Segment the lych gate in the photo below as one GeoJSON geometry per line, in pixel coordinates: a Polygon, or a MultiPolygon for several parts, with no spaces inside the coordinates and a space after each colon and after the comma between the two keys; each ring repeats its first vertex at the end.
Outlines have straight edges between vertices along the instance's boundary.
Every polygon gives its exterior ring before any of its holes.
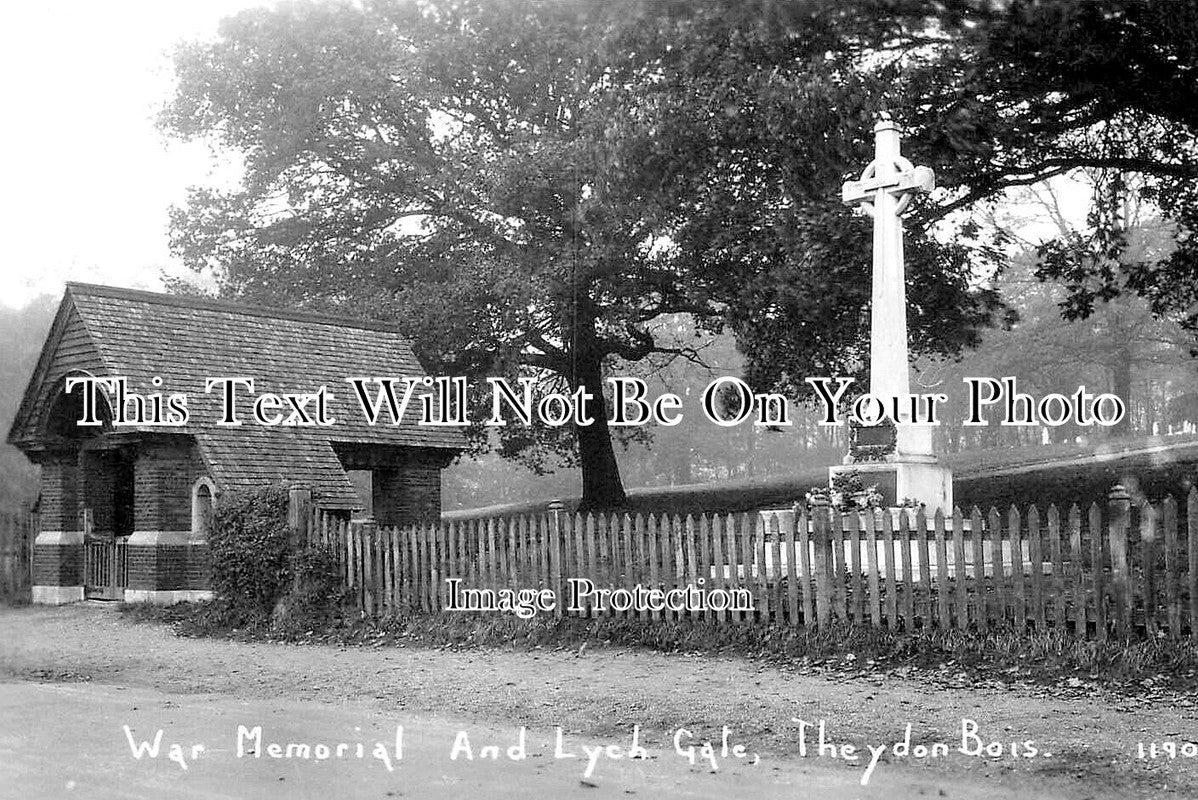
{"type": "Polygon", "coordinates": [[[392,525],[437,518],[440,513],[440,471],[463,448],[459,431],[416,426],[413,411],[398,425],[369,426],[347,407],[336,408],[337,425],[321,427],[218,426],[220,395],[205,393],[206,378],[239,374],[254,379],[256,391],[281,393],[342,385],[348,375],[424,375],[408,341],[387,325],[105,287],[69,284],[8,438],[41,467],[40,528],[33,545],[33,602],[58,603],[88,598],[159,602],[200,599],[209,595],[207,538],[221,492],[288,483],[308,485],[320,507],[348,512],[366,505],[346,476],[349,469],[369,470],[372,475],[370,504],[379,523],[392,525]],[[85,425],[83,386],[66,391],[69,378],[124,378],[128,392],[122,425],[104,390],[96,388],[97,425],[85,425]],[[189,418],[174,426],[136,419],[135,405],[176,392],[187,394],[189,418]]]}

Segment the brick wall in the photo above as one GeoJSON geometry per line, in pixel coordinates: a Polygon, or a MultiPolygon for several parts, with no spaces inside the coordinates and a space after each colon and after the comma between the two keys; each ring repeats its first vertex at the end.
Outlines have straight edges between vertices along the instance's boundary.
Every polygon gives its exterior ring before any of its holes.
{"type": "Polygon", "coordinates": [[[83,562],[84,550],[82,545],[55,545],[37,544],[32,549],[32,584],[39,586],[80,586],[83,582],[83,562]]]}
{"type": "Polygon", "coordinates": [[[191,488],[195,481],[205,473],[194,443],[146,443],[139,444],[135,470],[135,496],[134,531],[188,531],[191,527],[191,488]]]}
{"type": "Polygon", "coordinates": [[[114,455],[108,451],[80,451],[78,458],[77,476],[79,481],[79,487],[76,494],[81,500],[80,507],[92,509],[94,530],[98,532],[109,532],[113,530],[114,518],[113,488],[114,484],[114,455]]]}
{"type": "Polygon", "coordinates": [[[76,531],[80,529],[78,518],[78,459],[75,452],[46,452],[40,459],[40,485],[41,497],[39,509],[41,516],[40,528],[46,531],[76,531]]]}
{"type": "Polygon", "coordinates": [[[128,579],[128,588],[135,590],[166,591],[209,589],[211,585],[211,568],[207,544],[157,544],[153,545],[129,545],[127,549],[128,579]]]}
{"type": "Polygon", "coordinates": [[[128,546],[128,588],[133,590],[170,591],[207,589],[210,585],[210,564],[207,545],[186,542],[192,523],[192,488],[197,479],[206,474],[196,446],[189,440],[172,439],[158,442],[146,441],[139,443],[134,470],[135,495],[134,516],[134,537],[128,546]],[[138,532],[165,532],[160,541],[153,543],[138,543],[138,532]]]}

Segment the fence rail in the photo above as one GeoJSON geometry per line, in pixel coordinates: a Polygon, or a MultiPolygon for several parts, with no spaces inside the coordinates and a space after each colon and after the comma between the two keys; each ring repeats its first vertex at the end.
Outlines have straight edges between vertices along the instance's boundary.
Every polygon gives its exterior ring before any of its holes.
{"type": "Polygon", "coordinates": [[[460,610],[464,597],[501,603],[507,611],[547,589],[556,602],[548,614],[627,617],[651,620],[690,618],[721,622],[820,626],[838,620],[896,629],[1061,629],[1085,637],[1198,636],[1198,490],[1190,492],[1183,509],[1172,499],[1133,506],[1118,486],[1106,506],[1036,509],[926,515],[921,512],[831,513],[826,509],[727,515],[570,515],[560,512],[391,528],[318,516],[310,535],[336,549],[351,603],[368,617],[460,610]]]}

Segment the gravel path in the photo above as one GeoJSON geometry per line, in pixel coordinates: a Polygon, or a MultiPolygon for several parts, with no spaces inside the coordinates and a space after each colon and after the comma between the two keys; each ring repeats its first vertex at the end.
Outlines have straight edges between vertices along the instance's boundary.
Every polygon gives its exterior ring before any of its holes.
{"type": "Polygon", "coordinates": [[[664,745],[679,726],[716,738],[725,724],[736,739],[779,760],[821,766],[848,766],[831,757],[799,757],[799,722],[826,720],[828,738],[840,743],[902,742],[907,723],[912,724],[912,742],[951,742],[954,751],[948,758],[920,759],[882,755],[878,770],[909,770],[951,784],[968,780],[1011,789],[1052,786],[1059,797],[1198,797],[1198,758],[1137,760],[1139,741],[1198,739],[1198,709],[1171,702],[1109,702],[1090,695],[1057,700],[1032,689],[946,689],[891,675],[837,678],[799,674],[774,665],[742,659],[658,654],[617,648],[587,649],[584,653],[487,649],[452,651],[414,647],[340,647],[247,643],[175,637],[165,625],[131,623],[111,606],[81,605],[53,608],[0,609],[0,677],[12,680],[114,684],[182,694],[217,694],[247,699],[281,698],[330,704],[361,703],[375,709],[544,729],[561,726],[568,732],[597,737],[625,733],[637,723],[648,743],[664,745]],[[977,721],[980,741],[1006,743],[1000,758],[957,754],[964,718],[977,721]],[[1026,739],[1034,741],[1038,756],[1026,759],[1020,743],[1026,739]]]}

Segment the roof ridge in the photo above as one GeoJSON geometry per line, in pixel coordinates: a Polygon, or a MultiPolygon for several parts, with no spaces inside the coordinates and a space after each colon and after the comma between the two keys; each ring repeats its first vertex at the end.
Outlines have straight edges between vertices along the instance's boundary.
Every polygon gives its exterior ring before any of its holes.
{"type": "Polygon", "coordinates": [[[130,288],[70,281],[66,283],[68,294],[92,295],[178,307],[206,310],[327,325],[395,333],[407,338],[397,326],[382,321],[339,317],[328,314],[277,308],[271,306],[246,304],[197,295],[177,295],[130,288]]]}

